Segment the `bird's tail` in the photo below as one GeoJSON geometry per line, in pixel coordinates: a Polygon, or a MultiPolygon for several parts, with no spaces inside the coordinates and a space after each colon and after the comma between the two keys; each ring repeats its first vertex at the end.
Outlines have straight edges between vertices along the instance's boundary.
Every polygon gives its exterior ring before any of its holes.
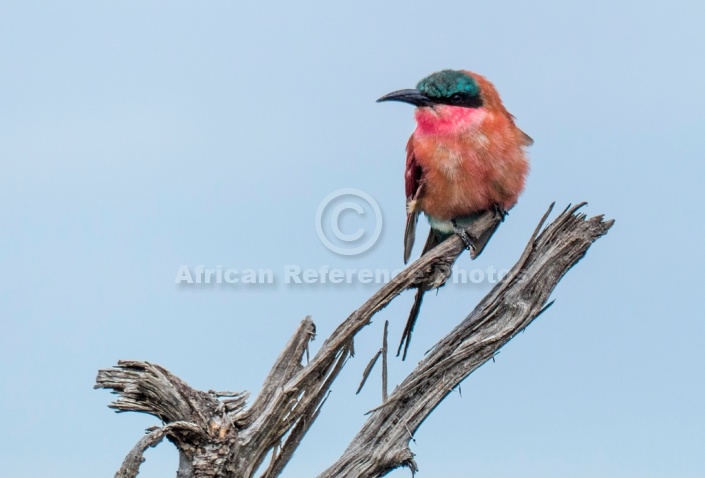
{"type": "Polygon", "coordinates": [[[413,329],[418,318],[424,295],[426,291],[423,287],[419,287],[417,290],[413,305],[410,311],[409,317],[407,320],[397,352],[397,356],[399,356],[403,346],[403,351],[402,360],[405,360],[410,342],[413,329]]]}
{"type": "MultiPolygon", "coordinates": [[[[429,289],[429,285],[427,281],[418,285],[416,295],[405,326],[397,352],[398,357],[401,353],[403,348],[402,360],[405,360],[414,326],[418,318],[424,294],[429,289]]],[[[431,229],[421,254],[422,255],[429,251],[449,236],[439,237],[438,233],[431,229]]],[[[439,287],[445,281],[441,281],[441,284],[435,287],[439,287]]],[[[437,280],[433,280],[430,282],[437,282],[437,280]]]]}
{"type": "MultiPolygon", "coordinates": [[[[413,329],[418,318],[424,294],[429,290],[438,288],[444,285],[451,273],[450,269],[438,269],[435,273],[421,283],[417,285],[417,292],[398,347],[397,356],[401,354],[403,349],[402,360],[405,360],[409,346],[413,329]]],[[[498,222],[494,227],[488,230],[479,238],[474,238],[473,242],[474,248],[471,252],[471,258],[474,259],[481,253],[489,240],[497,229],[500,223],[498,222]]],[[[454,234],[445,234],[431,229],[421,254],[423,255],[454,234]]]]}

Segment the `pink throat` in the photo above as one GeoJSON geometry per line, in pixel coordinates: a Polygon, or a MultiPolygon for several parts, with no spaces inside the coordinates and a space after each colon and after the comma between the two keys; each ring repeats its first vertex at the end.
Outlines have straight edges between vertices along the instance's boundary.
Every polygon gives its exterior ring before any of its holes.
{"type": "Polygon", "coordinates": [[[483,108],[472,108],[444,105],[439,105],[432,107],[416,108],[415,115],[417,126],[416,133],[423,135],[447,135],[456,133],[477,127],[483,121],[487,111],[483,108]]]}

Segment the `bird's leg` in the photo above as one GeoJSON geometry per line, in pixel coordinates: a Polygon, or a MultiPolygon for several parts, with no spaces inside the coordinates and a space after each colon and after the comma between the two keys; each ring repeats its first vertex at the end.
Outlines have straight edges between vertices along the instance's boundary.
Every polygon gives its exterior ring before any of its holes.
{"type": "Polygon", "coordinates": [[[497,203],[495,203],[492,208],[496,216],[499,217],[501,222],[503,222],[505,218],[508,214],[509,212],[501,205],[497,203]]]}
{"type": "Polygon", "coordinates": [[[469,236],[464,228],[460,227],[457,223],[455,219],[451,219],[451,223],[453,227],[455,233],[459,235],[465,246],[467,250],[471,251],[475,251],[475,247],[469,236]]]}

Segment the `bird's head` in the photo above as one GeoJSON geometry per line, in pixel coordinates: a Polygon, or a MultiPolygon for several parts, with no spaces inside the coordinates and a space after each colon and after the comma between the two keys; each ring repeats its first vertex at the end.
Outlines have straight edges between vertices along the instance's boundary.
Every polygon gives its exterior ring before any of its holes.
{"type": "Polygon", "coordinates": [[[414,89],[405,89],[392,92],[378,99],[377,102],[392,101],[405,102],[420,107],[431,107],[439,105],[446,105],[469,108],[478,108],[483,106],[483,99],[479,84],[475,77],[468,72],[457,70],[443,70],[432,74],[421,80],[414,89]]]}
{"type": "Polygon", "coordinates": [[[442,134],[459,132],[479,125],[484,119],[488,109],[492,109],[492,105],[497,105],[502,108],[499,98],[492,84],[483,77],[474,73],[462,70],[443,70],[432,74],[421,80],[414,89],[407,89],[395,91],[380,98],[376,102],[395,101],[408,103],[417,107],[416,116],[418,127],[418,132],[422,134],[442,134]]]}

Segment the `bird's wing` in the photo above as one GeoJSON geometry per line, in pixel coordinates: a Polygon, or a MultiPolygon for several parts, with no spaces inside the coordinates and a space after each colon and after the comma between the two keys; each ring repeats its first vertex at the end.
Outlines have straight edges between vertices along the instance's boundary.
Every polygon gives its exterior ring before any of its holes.
{"type": "Polygon", "coordinates": [[[513,114],[507,112],[509,115],[512,124],[520,134],[521,138],[521,144],[524,146],[530,146],[534,144],[534,140],[527,134],[516,126],[515,122],[516,118],[513,114]]]}
{"type": "Polygon", "coordinates": [[[415,234],[419,211],[417,207],[417,201],[422,191],[422,179],[423,171],[416,159],[413,149],[413,136],[407,144],[407,152],[405,176],[406,205],[407,213],[407,217],[404,238],[404,264],[408,262],[415,239],[415,234]]]}
{"type": "Polygon", "coordinates": [[[530,146],[533,145],[534,141],[530,136],[523,131],[519,130],[522,136],[522,145],[526,146],[530,146]]]}

